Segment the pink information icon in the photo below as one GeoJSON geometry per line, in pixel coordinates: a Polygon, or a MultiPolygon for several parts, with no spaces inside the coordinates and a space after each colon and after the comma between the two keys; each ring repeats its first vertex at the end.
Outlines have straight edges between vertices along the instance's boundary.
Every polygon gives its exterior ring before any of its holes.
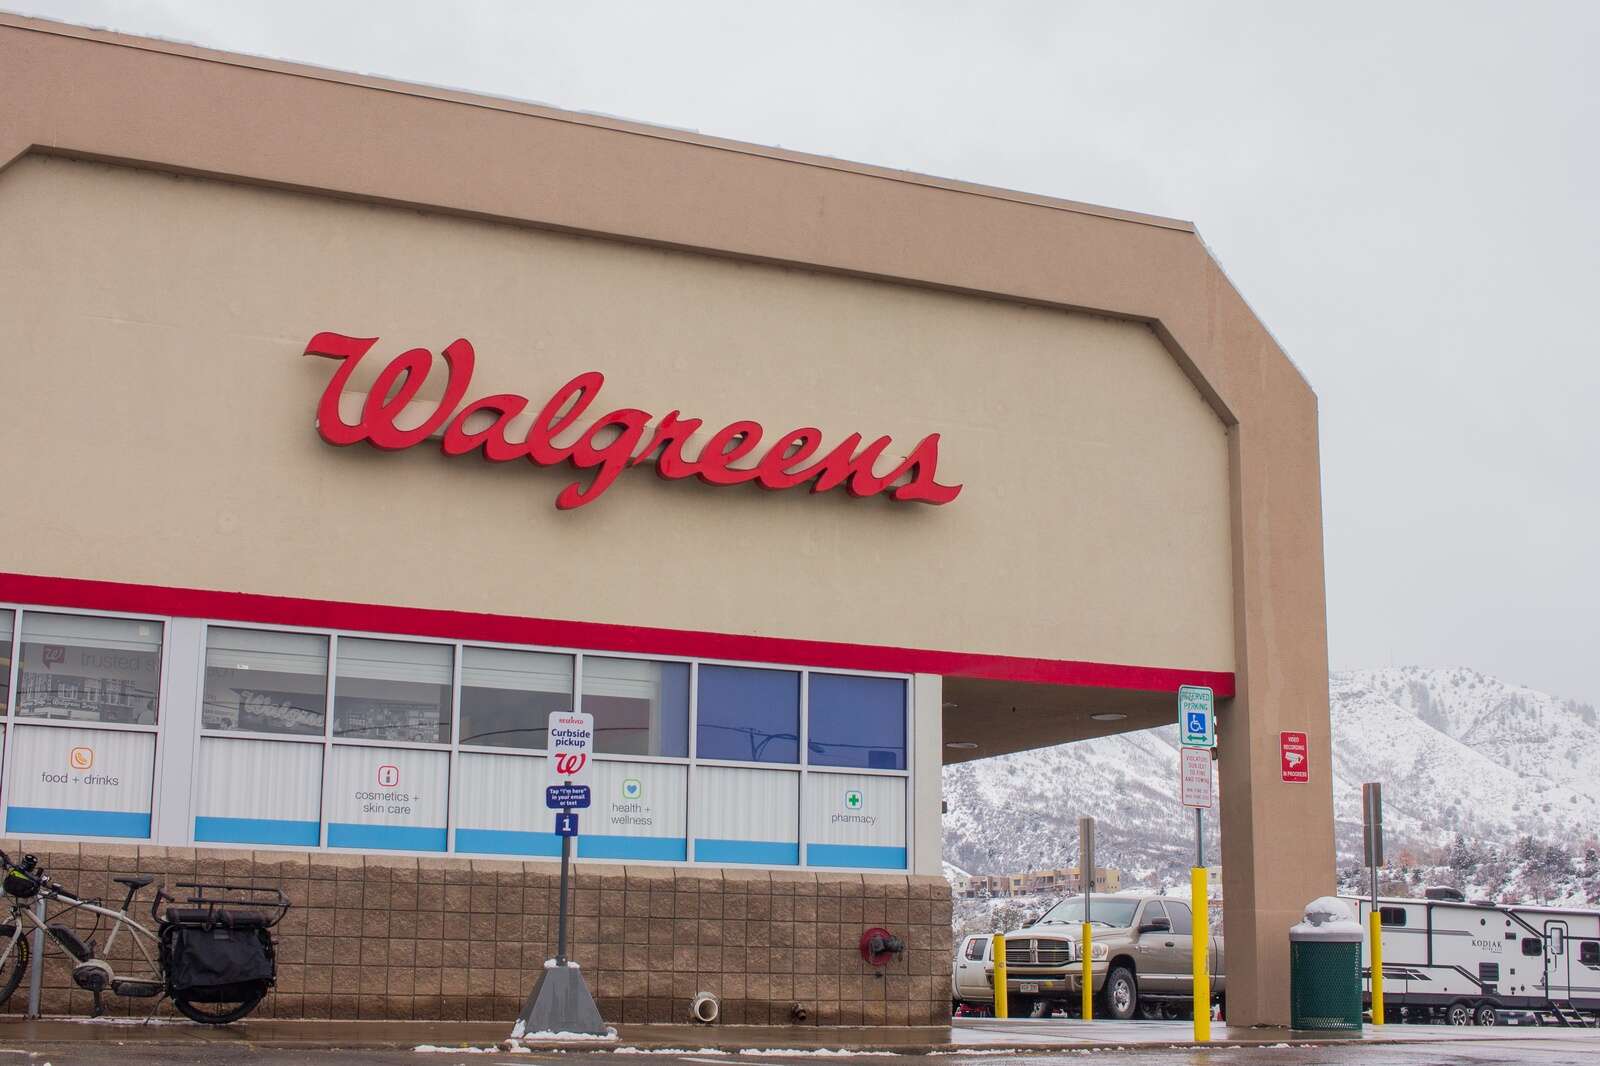
{"type": "Polygon", "coordinates": [[[399,771],[397,766],[389,764],[379,766],[377,777],[379,787],[386,788],[392,788],[397,786],[399,781],[399,771]]]}

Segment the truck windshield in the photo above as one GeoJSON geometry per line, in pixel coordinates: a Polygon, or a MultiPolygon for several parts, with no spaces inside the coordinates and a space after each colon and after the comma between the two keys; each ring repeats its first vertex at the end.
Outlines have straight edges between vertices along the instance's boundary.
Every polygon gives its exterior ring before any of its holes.
{"type": "MultiPolygon", "coordinates": [[[[1131,927],[1138,900],[1094,897],[1090,909],[1091,924],[1117,928],[1131,927]]],[[[1081,924],[1083,920],[1083,897],[1074,897],[1062,901],[1048,911],[1040,920],[1039,924],[1081,924]]]]}

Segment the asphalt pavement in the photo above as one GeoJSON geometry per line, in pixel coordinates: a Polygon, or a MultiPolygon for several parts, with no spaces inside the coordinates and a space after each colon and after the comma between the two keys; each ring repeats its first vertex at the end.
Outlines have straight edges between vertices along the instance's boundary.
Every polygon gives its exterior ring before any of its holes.
{"type": "Polygon", "coordinates": [[[1442,1043],[1412,1042],[1398,1044],[1285,1042],[1280,1044],[1200,1049],[1146,1046],[1135,1050],[1094,1050],[1062,1048],[1039,1054],[994,1054],[980,1050],[924,1055],[873,1054],[869,1055],[783,1055],[781,1048],[754,1054],[713,1050],[652,1051],[646,1055],[614,1051],[514,1054],[499,1052],[419,1052],[412,1050],[316,1050],[223,1045],[91,1044],[22,1049],[0,1041],[0,1066],[12,1063],[42,1066],[204,1066],[239,1063],[251,1066],[462,1066],[641,1066],[641,1061],[662,1066],[818,1066],[818,1061],[858,1060],[861,1066],[899,1060],[910,1066],[931,1066],[942,1057],[964,1066],[1043,1066],[1074,1061],[1145,1066],[1306,1066],[1349,1063],[1364,1066],[1454,1066],[1458,1064],[1526,1063],[1541,1066],[1590,1066],[1600,1059],[1600,1037],[1557,1033],[1552,1035],[1442,1043]]]}

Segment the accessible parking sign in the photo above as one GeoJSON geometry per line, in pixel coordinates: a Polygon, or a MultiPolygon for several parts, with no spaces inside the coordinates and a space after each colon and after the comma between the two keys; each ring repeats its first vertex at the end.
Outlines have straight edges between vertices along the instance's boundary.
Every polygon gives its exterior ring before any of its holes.
{"type": "Polygon", "coordinates": [[[1213,689],[1205,686],[1184,685],[1179,688],[1179,720],[1182,747],[1209,748],[1215,747],[1215,718],[1213,689]]]}

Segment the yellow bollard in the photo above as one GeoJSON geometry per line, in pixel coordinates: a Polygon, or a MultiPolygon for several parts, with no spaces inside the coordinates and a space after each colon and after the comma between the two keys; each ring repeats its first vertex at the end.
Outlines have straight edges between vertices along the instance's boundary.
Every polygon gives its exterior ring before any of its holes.
{"type": "Polygon", "coordinates": [[[1207,870],[1203,867],[1192,867],[1191,872],[1191,912],[1193,917],[1191,930],[1193,987],[1192,991],[1194,1034],[1194,1042],[1208,1042],[1210,1037],[1209,924],[1207,882],[1207,870]]]}
{"type": "Polygon", "coordinates": [[[1091,1021],[1093,1013],[1092,955],[1092,935],[1090,922],[1083,922],[1081,929],[1082,966],[1081,979],[1082,986],[1081,997],[1081,1014],[1084,1021],[1091,1021]]]}
{"type": "Polygon", "coordinates": [[[1373,1025],[1380,1026],[1384,1024],[1381,924],[1381,913],[1375,907],[1370,914],[1370,964],[1371,1012],[1373,1025]]]}
{"type": "Polygon", "coordinates": [[[996,933],[993,937],[992,953],[993,957],[993,982],[995,998],[995,1018],[1008,1019],[1008,1005],[1005,938],[1003,933],[996,933]]]}

